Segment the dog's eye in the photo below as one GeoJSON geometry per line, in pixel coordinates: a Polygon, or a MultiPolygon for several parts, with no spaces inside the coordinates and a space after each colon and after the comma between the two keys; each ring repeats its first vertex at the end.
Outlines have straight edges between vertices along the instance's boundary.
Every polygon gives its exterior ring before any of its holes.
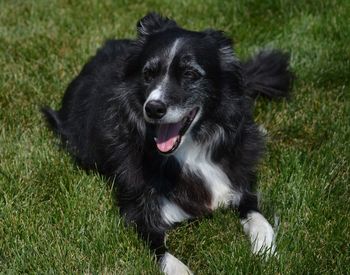
{"type": "Polygon", "coordinates": [[[190,80],[195,80],[199,79],[201,75],[200,74],[200,73],[194,70],[186,70],[185,72],[184,70],[183,77],[190,80]]]}
{"type": "Polygon", "coordinates": [[[146,83],[150,83],[156,76],[157,71],[154,69],[149,68],[145,68],[143,71],[143,76],[144,80],[146,83]]]}

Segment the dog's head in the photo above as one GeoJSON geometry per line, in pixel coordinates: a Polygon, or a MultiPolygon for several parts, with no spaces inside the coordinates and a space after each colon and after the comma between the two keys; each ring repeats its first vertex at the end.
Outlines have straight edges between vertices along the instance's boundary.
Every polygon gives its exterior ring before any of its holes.
{"type": "Polygon", "coordinates": [[[149,125],[154,128],[156,146],[161,153],[166,154],[172,153],[180,146],[182,142],[201,121],[204,115],[209,112],[215,112],[215,102],[220,101],[221,93],[223,87],[222,78],[232,72],[236,74],[239,69],[239,64],[233,53],[231,40],[225,37],[221,32],[210,30],[199,32],[188,31],[181,28],[173,21],[155,14],[151,13],[139,21],[138,26],[139,42],[142,46],[142,52],[140,56],[140,69],[145,92],[145,101],[143,105],[144,118],[149,125]]]}

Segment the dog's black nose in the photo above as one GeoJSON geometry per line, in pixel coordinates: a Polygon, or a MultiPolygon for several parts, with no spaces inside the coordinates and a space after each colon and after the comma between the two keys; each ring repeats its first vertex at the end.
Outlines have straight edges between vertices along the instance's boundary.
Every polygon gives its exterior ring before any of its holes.
{"type": "Polygon", "coordinates": [[[162,101],[158,100],[151,100],[146,104],[145,109],[145,111],[148,117],[154,119],[159,119],[163,117],[166,113],[167,109],[165,104],[162,101]]]}

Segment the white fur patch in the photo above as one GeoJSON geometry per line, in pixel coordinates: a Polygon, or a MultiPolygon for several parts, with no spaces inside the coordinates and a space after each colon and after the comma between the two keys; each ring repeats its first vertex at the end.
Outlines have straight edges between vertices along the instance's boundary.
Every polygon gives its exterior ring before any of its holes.
{"type": "Polygon", "coordinates": [[[242,194],[232,189],[231,183],[228,177],[218,165],[212,162],[211,157],[211,145],[206,145],[202,146],[194,142],[191,137],[187,135],[183,137],[184,141],[177,150],[174,155],[180,163],[184,164],[186,168],[202,177],[204,180],[206,185],[210,191],[212,196],[211,208],[213,210],[220,206],[238,205],[242,194]]]}
{"type": "Polygon", "coordinates": [[[261,126],[260,124],[258,128],[260,132],[263,136],[267,136],[268,133],[266,128],[264,127],[265,126],[261,124],[261,126]]]}
{"type": "Polygon", "coordinates": [[[153,100],[161,100],[162,98],[162,91],[161,86],[158,86],[156,89],[151,92],[147,99],[147,102],[153,100]]]}
{"type": "Polygon", "coordinates": [[[274,232],[272,227],[269,223],[264,216],[257,212],[252,212],[248,214],[246,219],[242,219],[241,222],[244,231],[250,238],[252,245],[252,250],[254,254],[265,253],[272,256],[275,252],[275,237],[274,232]]]}
{"type": "Polygon", "coordinates": [[[166,252],[163,257],[160,263],[161,270],[167,275],[186,275],[193,274],[188,267],[175,257],[169,253],[167,252],[166,252]]]}
{"type": "Polygon", "coordinates": [[[176,223],[181,222],[190,218],[191,216],[189,215],[183,210],[175,203],[172,202],[165,198],[163,198],[162,205],[161,214],[164,221],[170,225],[176,223]]]}
{"type": "Polygon", "coordinates": [[[205,70],[198,64],[193,62],[191,63],[190,63],[192,67],[196,69],[200,74],[200,75],[205,76],[206,74],[205,70]]]}
{"type": "Polygon", "coordinates": [[[229,64],[237,62],[238,60],[235,56],[233,50],[231,46],[226,46],[219,49],[220,53],[221,61],[222,65],[227,64],[229,64]]]}
{"type": "Polygon", "coordinates": [[[183,119],[191,110],[170,106],[167,111],[166,115],[162,118],[162,121],[165,123],[176,123],[183,119]]]}

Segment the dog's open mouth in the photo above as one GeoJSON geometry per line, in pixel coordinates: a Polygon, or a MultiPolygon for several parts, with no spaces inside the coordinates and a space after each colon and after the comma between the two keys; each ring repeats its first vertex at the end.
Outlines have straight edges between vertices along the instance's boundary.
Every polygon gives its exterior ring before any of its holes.
{"type": "Polygon", "coordinates": [[[199,108],[195,108],[190,112],[182,119],[176,123],[170,123],[158,124],[156,131],[156,135],[155,140],[157,148],[160,152],[164,154],[168,154],[173,152],[177,149],[181,142],[182,137],[186,132],[195,118],[199,108]]]}

